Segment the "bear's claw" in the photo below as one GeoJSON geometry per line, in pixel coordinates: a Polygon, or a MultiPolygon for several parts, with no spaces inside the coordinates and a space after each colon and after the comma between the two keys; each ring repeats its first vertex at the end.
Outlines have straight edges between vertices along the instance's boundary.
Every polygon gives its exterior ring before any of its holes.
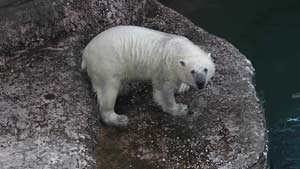
{"type": "Polygon", "coordinates": [[[180,87],[178,88],[177,93],[183,93],[189,90],[190,88],[190,86],[184,83],[181,83],[180,87]]]}
{"type": "Polygon", "coordinates": [[[120,127],[126,127],[128,124],[129,119],[128,118],[126,115],[119,115],[115,113],[111,113],[107,116],[103,116],[102,119],[102,120],[106,125],[120,127]]]}
{"type": "Polygon", "coordinates": [[[182,116],[187,115],[188,111],[188,106],[184,104],[180,103],[178,104],[177,104],[169,111],[168,111],[171,115],[176,116],[182,116]]]}

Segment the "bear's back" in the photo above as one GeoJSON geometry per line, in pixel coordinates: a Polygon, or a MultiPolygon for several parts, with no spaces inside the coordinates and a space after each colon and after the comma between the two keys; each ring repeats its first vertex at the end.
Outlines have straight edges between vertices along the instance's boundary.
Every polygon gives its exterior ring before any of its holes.
{"type": "Polygon", "coordinates": [[[87,46],[84,52],[87,66],[91,69],[95,68],[95,71],[104,73],[106,71],[124,73],[128,78],[132,77],[145,78],[147,79],[160,72],[171,64],[172,62],[178,54],[177,50],[184,44],[190,44],[189,40],[183,37],[141,27],[133,26],[118,26],[111,28],[104,31],[95,37],[87,46]]]}

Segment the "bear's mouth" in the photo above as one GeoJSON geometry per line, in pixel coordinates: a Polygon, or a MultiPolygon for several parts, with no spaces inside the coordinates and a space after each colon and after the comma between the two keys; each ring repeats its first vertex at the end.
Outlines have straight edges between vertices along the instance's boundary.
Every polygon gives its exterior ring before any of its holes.
{"type": "Polygon", "coordinates": [[[197,83],[196,81],[196,85],[199,90],[203,89],[205,85],[205,83],[197,83]]]}
{"type": "Polygon", "coordinates": [[[203,84],[197,84],[196,82],[194,83],[189,85],[198,90],[204,89],[202,88],[205,88],[206,84],[205,83],[203,84]]]}
{"type": "Polygon", "coordinates": [[[196,87],[199,89],[203,89],[206,83],[206,75],[201,73],[199,73],[194,76],[196,87]]]}

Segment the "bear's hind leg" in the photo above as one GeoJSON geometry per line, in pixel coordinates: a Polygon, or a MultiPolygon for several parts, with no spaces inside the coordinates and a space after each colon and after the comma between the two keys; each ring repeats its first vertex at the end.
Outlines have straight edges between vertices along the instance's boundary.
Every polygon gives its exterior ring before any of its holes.
{"type": "Polygon", "coordinates": [[[106,80],[105,83],[99,86],[95,87],[99,104],[100,113],[101,119],[105,124],[112,126],[123,127],[127,126],[128,122],[128,117],[124,115],[120,115],[116,113],[115,113],[114,109],[120,85],[120,82],[117,80],[106,80]]]}

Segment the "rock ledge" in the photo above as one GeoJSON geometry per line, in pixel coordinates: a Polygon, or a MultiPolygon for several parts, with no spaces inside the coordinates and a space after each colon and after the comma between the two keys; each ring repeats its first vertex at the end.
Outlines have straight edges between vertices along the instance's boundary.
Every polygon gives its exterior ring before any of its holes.
{"type": "Polygon", "coordinates": [[[263,111],[256,94],[252,81],[254,70],[249,60],[233,46],[224,40],[208,33],[195,25],[181,15],[153,0],[110,1],[94,0],[83,1],[77,0],[54,1],[20,0],[11,1],[3,0],[0,3],[0,80],[0,168],[96,168],[96,153],[98,168],[249,168],[263,168],[265,164],[265,155],[266,137],[263,111]],[[120,25],[138,25],[185,36],[201,46],[207,51],[211,52],[217,66],[216,75],[207,88],[201,91],[191,91],[183,95],[176,96],[178,100],[188,104],[195,114],[182,118],[173,118],[164,113],[153,103],[150,89],[148,84],[142,85],[125,97],[119,97],[117,105],[117,111],[128,115],[131,121],[128,129],[124,130],[102,127],[98,121],[96,101],[87,78],[85,74],[80,72],[81,51],[88,41],[98,33],[110,27],[120,25]]]}

